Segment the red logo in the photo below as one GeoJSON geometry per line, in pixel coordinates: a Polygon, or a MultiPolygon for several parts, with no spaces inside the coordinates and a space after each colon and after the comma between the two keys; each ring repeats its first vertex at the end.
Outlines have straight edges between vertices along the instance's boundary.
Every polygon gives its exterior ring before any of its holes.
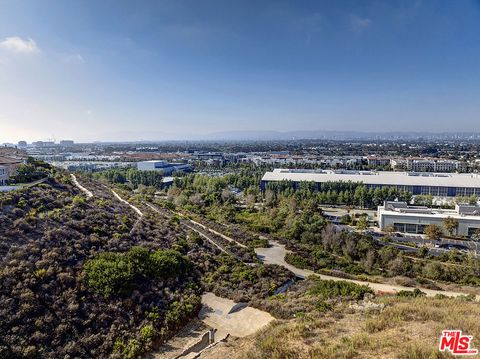
{"type": "Polygon", "coordinates": [[[478,355],[478,349],[471,349],[470,346],[472,342],[473,336],[463,335],[461,330],[443,330],[441,338],[440,336],[439,350],[443,352],[450,351],[454,355],[478,355]]]}

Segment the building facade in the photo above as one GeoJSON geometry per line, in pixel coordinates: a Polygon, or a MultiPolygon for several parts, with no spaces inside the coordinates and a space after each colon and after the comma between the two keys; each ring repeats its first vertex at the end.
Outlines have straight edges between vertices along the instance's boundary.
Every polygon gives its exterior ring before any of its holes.
{"type": "Polygon", "coordinates": [[[0,166],[0,186],[4,186],[8,184],[9,176],[9,172],[8,167],[4,166],[0,166]]]}
{"type": "Polygon", "coordinates": [[[261,189],[265,190],[269,183],[286,181],[291,183],[293,188],[298,188],[301,182],[309,182],[314,183],[317,189],[321,189],[322,183],[331,182],[345,182],[362,183],[367,189],[386,188],[394,188],[400,191],[404,191],[409,192],[413,195],[430,195],[436,197],[444,197],[469,196],[476,195],[480,197],[480,174],[434,173],[401,172],[379,171],[353,171],[341,170],[337,171],[329,170],[280,169],[274,169],[273,171],[265,173],[260,184],[261,189]]]}
{"type": "Polygon", "coordinates": [[[382,206],[378,206],[378,216],[379,226],[381,230],[385,230],[387,227],[392,226],[396,232],[415,234],[423,234],[427,225],[434,224],[443,229],[444,233],[448,233],[444,226],[444,220],[449,217],[458,220],[458,227],[456,230],[456,235],[466,237],[470,237],[480,230],[480,207],[476,206],[462,205],[457,205],[454,210],[433,209],[425,207],[416,207],[407,205],[405,202],[387,202],[382,206]]]}
{"type": "Polygon", "coordinates": [[[442,159],[420,158],[398,158],[390,160],[390,164],[393,169],[398,170],[417,172],[463,172],[467,171],[467,163],[462,161],[454,160],[442,159]]]}
{"type": "Polygon", "coordinates": [[[188,164],[174,163],[169,163],[165,161],[157,160],[151,160],[149,161],[145,161],[137,162],[137,169],[143,171],[163,171],[163,174],[167,176],[171,175],[173,172],[180,171],[189,172],[192,168],[192,166],[188,164]]]}

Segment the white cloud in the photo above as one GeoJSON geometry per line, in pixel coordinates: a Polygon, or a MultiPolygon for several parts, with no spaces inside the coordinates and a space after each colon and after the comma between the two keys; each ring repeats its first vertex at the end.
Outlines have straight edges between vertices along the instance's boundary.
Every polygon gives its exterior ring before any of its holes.
{"type": "Polygon", "coordinates": [[[0,41],[0,47],[9,51],[17,53],[37,53],[40,51],[35,41],[31,38],[25,39],[15,36],[11,37],[8,37],[0,41]]]}
{"type": "Polygon", "coordinates": [[[85,63],[85,60],[81,54],[75,53],[77,54],[73,54],[65,55],[63,58],[63,59],[66,63],[75,64],[81,64],[85,63]]]}
{"type": "Polygon", "coordinates": [[[372,22],[371,19],[367,18],[364,18],[354,15],[352,16],[351,17],[351,25],[353,30],[357,32],[360,32],[371,26],[372,22]]]}

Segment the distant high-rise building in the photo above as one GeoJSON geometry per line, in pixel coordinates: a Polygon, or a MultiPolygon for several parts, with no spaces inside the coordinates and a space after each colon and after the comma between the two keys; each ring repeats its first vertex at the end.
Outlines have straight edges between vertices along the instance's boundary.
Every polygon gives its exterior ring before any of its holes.
{"type": "Polygon", "coordinates": [[[18,147],[23,148],[27,147],[27,142],[25,141],[19,141],[18,143],[18,147]]]}
{"type": "Polygon", "coordinates": [[[50,147],[55,146],[55,142],[53,141],[36,141],[31,143],[36,147],[50,147]]]}
{"type": "Polygon", "coordinates": [[[61,140],[60,142],[60,146],[69,147],[67,146],[72,146],[74,145],[74,141],[72,140],[61,140]]]}

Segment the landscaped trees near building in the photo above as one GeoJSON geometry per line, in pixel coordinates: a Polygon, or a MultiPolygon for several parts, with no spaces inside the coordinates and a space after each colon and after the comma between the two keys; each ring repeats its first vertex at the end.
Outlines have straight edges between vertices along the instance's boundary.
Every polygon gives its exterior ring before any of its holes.
{"type": "Polygon", "coordinates": [[[456,234],[458,229],[459,223],[460,222],[456,219],[451,217],[447,217],[443,219],[443,224],[445,228],[451,236],[457,235],[456,234]]]}
{"type": "Polygon", "coordinates": [[[367,229],[368,227],[368,220],[367,216],[362,216],[357,220],[356,225],[356,226],[359,230],[363,231],[367,229]]]}
{"type": "Polygon", "coordinates": [[[27,183],[39,180],[46,177],[50,174],[51,170],[51,166],[48,164],[30,157],[27,161],[27,163],[19,166],[14,173],[14,174],[10,179],[11,182],[16,183],[27,183]]]}
{"type": "Polygon", "coordinates": [[[439,240],[443,234],[443,233],[440,227],[434,224],[430,224],[425,227],[424,233],[428,239],[432,241],[439,240]]]}
{"type": "Polygon", "coordinates": [[[392,224],[385,226],[384,232],[388,235],[386,236],[391,237],[394,232],[395,234],[395,228],[393,224],[392,224]]]}

